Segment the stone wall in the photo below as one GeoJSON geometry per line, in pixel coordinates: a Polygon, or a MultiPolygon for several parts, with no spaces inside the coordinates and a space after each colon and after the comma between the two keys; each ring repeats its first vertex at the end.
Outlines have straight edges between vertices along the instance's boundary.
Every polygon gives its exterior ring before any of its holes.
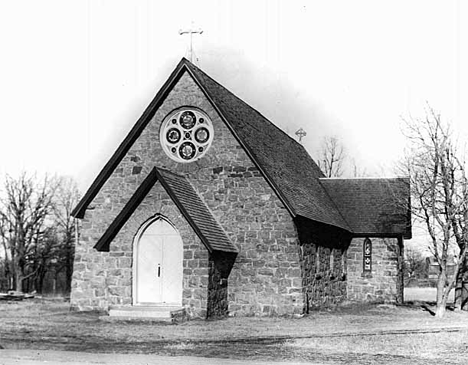
{"type": "Polygon", "coordinates": [[[303,285],[306,303],[305,308],[306,314],[311,309],[321,308],[335,306],[339,304],[346,299],[346,257],[342,249],[317,246],[312,243],[301,245],[303,278],[303,285]]]}
{"type": "Polygon", "coordinates": [[[206,202],[232,240],[239,248],[239,253],[229,278],[229,315],[268,315],[301,313],[303,309],[303,302],[300,266],[298,252],[298,240],[294,224],[287,210],[254,166],[237,166],[213,168],[212,173],[200,189],[206,202]]]}
{"type": "Polygon", "coordinates": [[[182,238],[184,247],[183,270],[183,303],[191,317],[205,317],[207,304],[207,287],[209,279],[209,257],[208,252],[188,223],[159,183],[156,183],[147,196],[119,232],[110,246],[110,252],[98,252],[92,248],[99,236],[101,230],[94,222],[92,213],[88,212],[81,231],[80,241],[76,248],[71,300],[73,306],[79,309],[103,309],[107,310],[110,305],[132,305],[132,275],[134,238],[142,225],[156,217],[164,217],[176,227],[182,238]]]}
{"type": "Polygon", "coordinates": [[[229,308],[228,301],[228,279],[223,277],[215,264],[215,262],[210,255],[209,268],[208,298],[207,309],[207,317],[209,318],[224,317],[228,315],[229,308]]]}
{"type": "Polygon", "coordinates": [[[347,266],[348,270],[347,279],[347,293],[348,299],[353,301],[386,302],[396,302],[399,288],[398,255],[399,251],[398,238],[377,238],[369,237],[372,244],[372,272],[368,273],[364,273],[363,268],[363,250],[364,238],[354,238],[347,252],[347,266]]]}
{"type": "Polygon", "coordinates": [[[132,301],[132,248],[133,237],[144,222],[158,214],[167,217],[178,230],[184,242],[184,282],[183,303],[194,316],[204,316],[207,312],[225,315],[226,311],[225,299],[227,293],[228,309],[230,315],[265,315],[302,313],[304,305],[298,240],[295,225],[289,213],[242,147],[218,115],[191,77],[185,74],[167,97],[145,129],[107,181],[88,208],[82,223],[81,237],[77,249],[72,294],[72,304],[80,308],[97,308],[106,309],[113,304],[131,305],[132,301]],[[227,282],[214,280],[218,275],[211,265],[208,253],[181,214],[158,183],[124,226],[111,244],[109,253],[97,252],[92,248],[154,166],[163,167],[187,177],[205,202],[228,236],[240,251],[227,282]],[[190,106],[198,108],[208,114],[213,123],[214,139],[210,148],[200,160],[186,164],[173,161],[163,151],[159,142],[159,128],[166,115],[182,106],[190,106]],[[212,302],[214,298],[219,298],[219,303],[212,302]]]}

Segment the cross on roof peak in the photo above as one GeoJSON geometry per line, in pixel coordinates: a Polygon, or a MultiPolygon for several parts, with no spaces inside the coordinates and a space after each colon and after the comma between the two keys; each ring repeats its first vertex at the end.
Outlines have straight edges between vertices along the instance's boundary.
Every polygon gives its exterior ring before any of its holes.
{"type": "Polygon", "coordinates": [[[302,139],[302,138],[306,136],[308,134],[301,128],[299,129],[294,133],[298,136],[299,140],[300,143],[302,139]]]}
{"type": "Polygon", "coordinates": [[[192,63],[193,63],[194,52],[193,51],[193,34],[201,34],[204,32],[203,31],[200,27],[196,28],[195,29],[194,24],[192,21],[191,27],[187,29],[180,29],[179,31],[179,35],[189,34],[190,36],[190,41],[188,53],[187,57],[189,58],[192,63]]]}

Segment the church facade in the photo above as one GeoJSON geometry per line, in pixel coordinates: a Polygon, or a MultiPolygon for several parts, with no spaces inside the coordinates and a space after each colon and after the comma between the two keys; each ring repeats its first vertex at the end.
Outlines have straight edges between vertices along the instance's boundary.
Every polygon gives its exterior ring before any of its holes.
{"type": "Polygon", "coordinates": [[[72,306],[79,309],[97,309],[169,306],[183,309],[189,317],[215,317],[229,315],[289,315],[306,313],[313,308],[333,306],[346,301],[397,301],[402,299],[402,270],[403,240],[411,237],[409,209],[409,188],[407,179],[327,179],[303,147],[251,107],[186,59],[182,59],[161,89],[97,177],[72,213],[80,222],[79,238],[76,248],[71,298],[72,306]]]}

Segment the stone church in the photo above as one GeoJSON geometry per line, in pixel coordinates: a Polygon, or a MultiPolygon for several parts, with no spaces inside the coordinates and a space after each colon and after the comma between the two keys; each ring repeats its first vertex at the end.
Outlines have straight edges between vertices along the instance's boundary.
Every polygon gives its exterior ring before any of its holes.
{"type": "Polygon", "coordinates": [[[172,315],[183,312],[188,318],[259,315],[290,315],[306,313],[311,309],[334,306],[345,301],[397,301],[402,299],[402,269],[403,240],[411,237],[408,179],[344,179],[326,178],[304,147],[184,57],[99,174],[72,213],[80,221],[72,284],[71,303],[76,310],[99,309],[128,316],[145,316],[165,307],[172,315]]]}

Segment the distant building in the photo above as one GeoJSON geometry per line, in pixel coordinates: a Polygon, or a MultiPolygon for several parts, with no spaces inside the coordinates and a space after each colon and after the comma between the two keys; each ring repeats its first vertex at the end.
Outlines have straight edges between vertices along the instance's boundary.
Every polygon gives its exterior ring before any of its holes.
{"type": "Polygon", "coordinates": [[[311,308],[333,306],[346,300],[369,301],[394,301],[403,290],[402,261],[403,239],[411,237],[409,210],[409,188],[407,179],[327,179],[303,147],[250,106],[187,60],[182,59],[161,89],[94,181],[72,214],[81,220],[80,237],[76,250],[71,298],[72,305],[80,309],[104,309],[115,308],[140,310],[161,306],[179,308],[192,317],[211,317],[229,315],[280,315],[305,313],[311,308]]]}

